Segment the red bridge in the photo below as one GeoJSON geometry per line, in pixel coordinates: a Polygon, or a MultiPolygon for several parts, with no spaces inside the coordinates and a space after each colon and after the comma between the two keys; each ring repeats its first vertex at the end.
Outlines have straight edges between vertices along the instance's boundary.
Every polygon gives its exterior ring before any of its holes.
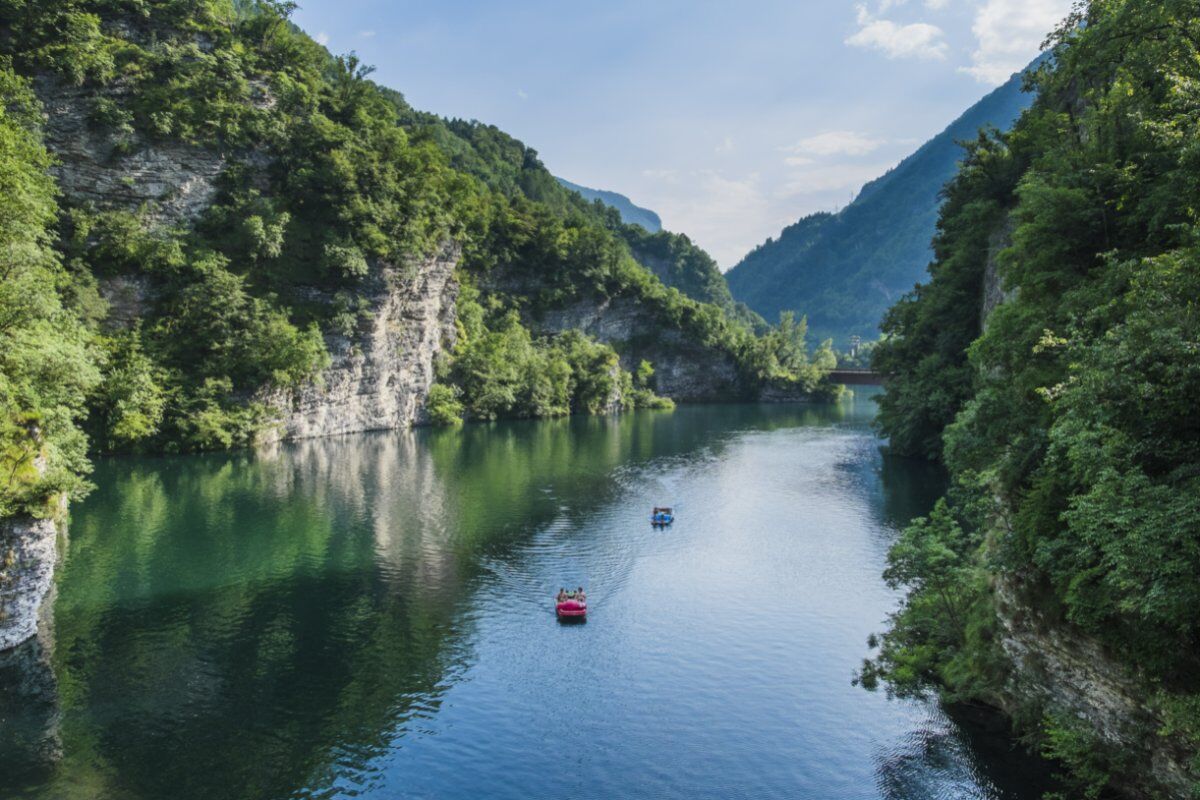
{"type": "Polygon", "coordinates": [[[884,376],[870,369],[856,368],[833,369],[829,374],[829,380],[834,383],[849,385],[884,385],[885,381],[884,376]]]}

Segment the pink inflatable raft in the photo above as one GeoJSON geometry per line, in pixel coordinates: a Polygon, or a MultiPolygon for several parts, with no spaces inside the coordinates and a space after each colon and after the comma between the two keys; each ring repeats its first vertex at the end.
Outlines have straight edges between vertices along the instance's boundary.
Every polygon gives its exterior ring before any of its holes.
{"type": "Polygon", "coordinates": [[[556,604],[556,610],[558,618],[582,618],[586,617],[587,611],[587,606],[586,601],[570,598],[556,604]]]}

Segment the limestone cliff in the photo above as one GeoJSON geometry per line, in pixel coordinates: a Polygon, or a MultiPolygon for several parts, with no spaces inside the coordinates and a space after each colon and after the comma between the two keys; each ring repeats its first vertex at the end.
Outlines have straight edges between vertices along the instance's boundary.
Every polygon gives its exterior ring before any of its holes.
{"type": "MultiPolygon", "coordinates": [[[[1011,664],[1011,675],[1000,699],[1010,716],[1022,716],[1029,708],[1076,721],[1095,735],[1099,743],[1121,757],[1123,769],[1113,770],[1118,787],[1126,796],[1140,800],[1193,798],[1196,776],[1188,773],[1191,756],[1185,744],[1176,737],[1159,735],[1165,723],[1149,700],[1154,691],[1102,648],[1099,643],[1063,620],[1038,611],[1039,606],[1013,578],[1006,576],[996,578],[994,601],[1001,632],[998,643],[1011,664]]],[[[1016,291],[1004,289],[999,262],[1000,253],[1011,245],[1014,223],[1010,216],[990,235],[979,315],[983,329],[997,307],[1012,300],[1016,291]]]]}
{"type": "MultiPolygon", "coordinates": [[[[433,379],[434,358],[444,345],[453,345],[457,285],[453,277],[459,250],[449,245],[438,254],[399,266],[376,265],[360,292],[367,305],[358,329],[348,334],[328,333],[325,341],[333,363],[317,379],[294,391],[265,393],[258,398],[277,410],[278,421],[262,438],[266,441],[408,427],[423,420],[425,398],[433,379]]],[[[90,123],[91,90],[77,88],[45,75],[35,83],[45,111],[45,142],[57,159],[53,172],[67,204],[141,212],[149,225],[192,226],[214,199],[216,180],[232,159],[255,168],[262,175],[270,161],[259,149],[228,154],[175,141],[153,141],[134,131],[119,140],[112,131],[90,123]]],[[[144,316],[153,300],[153,287],[144,275],[101,276],[98,287],[108,306],[107,327],[127,328],[144,316]]],[[[119,82],[105,90],[106,98],[121,106],[124,90],[119,82]]],[[[333,304],[333,296],[314,288],[305,300],[333,304]]],[[[254,103],[269,107],[273,98],[260,87],[254,103]]]]}
{"type": "Polygon", "coordinates": [[[1118,786],[1125,795],[1138,800],[1179,799],[1194,797],[1196,775],[1189,775],[1188,762],[1193,755],[1178,737],[1160,735],[1164,722],[1148,699],[1153,690],[1114,659],[1094,640],[1060,620],[1047,617],[1023,597],[1021,589],[1008,579],[999,579],[995,589],[995,603],[1002,632],[998,642],[1014,668],[1004,698],[1009,712],[1032,706],[1080,722],[1096,736],[1098,741],[1121,759],[1125,774],[1117,773],[1118,786]]]}
{"type": "Polygon", "coordinates": [[[53,520],[22,517],[0,519],[0,652],[14,647],[33,637],[37,631],[39,613],[44,599],[51,588],[58,551],[58,532],[53,520]]]}
{"type": "Polygon", "coordinates": [[[655,389],[658,394],[683,402],[722,400],[740,396],[741,389],[737,366],[732,356],[688,339],[679,329],[665,327],[649,309],[630,298],[585,299],[568,306],[548,311],[530,322],[539,331],[551,334],[577,328],[599,341],[612,345],[620,355],[623,368],[633,371],[643,359],[649,361],[655,369],[655,389]]]}
{"type": "MultiPolygon", "coordinates": [[[[215,193],[214,182],[229,161],[223,153],[174,141],[150,141],[134,131],[120,137],[91,121],[92,90],[71,86],[56,77],[41,76],[34,84],[44,108],[44,142],[59,163],[51,169],[66,200],[73,205],[94,205],[101,209],[144,210],[152,220],[170,225],[189,224],[210,204],[215,193]]],[[[105,90],[106,99],[121,104],[124,90],[119,83],[105,90]]],[[[261,162],[261,155],[243,154],[261,162]]]]}
{"type": "Polygon", "coordinates": [[[1009,216],[992,232],[988,242],[988,251],[984,269],[983,282],[983,291],[980,308],[980,321],[982,329],[986,329],[989,317],[996,308],[1013,297],[1015,290],[1005,290],[1000,272],[1000,254],[1011,245],[1015,221],[1009,216]]]}
{"type": "MultiPolygon", "coordinates": [[[[382,267],[375,272],[363,294],[370,308],[365,321],[351,335],[328,334],[325,341],[333,363],[316,380],[296,390],[269,393],[263,397],[279,414],[278,424],[263,439],[299,439],[366,431],[400,429],[425,421],[425,401],[434,379],[435,358],[440,351],[453,346],[455,335],[455,304],[459,287],[453,277],[459,254],[453,247],[434,257],[409,263],[405,268],[382,267]]],[[[315,292],[311,299],[333,301],[315,292]]]]}

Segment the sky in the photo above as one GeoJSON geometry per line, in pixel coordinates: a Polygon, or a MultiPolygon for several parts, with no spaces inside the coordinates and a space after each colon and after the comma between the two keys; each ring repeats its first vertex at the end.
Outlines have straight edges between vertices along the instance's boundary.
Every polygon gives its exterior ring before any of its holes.
{"type": "Polygon", "coordinates": [[[667,229],[687,234],[727,269],[758,244],[809,212],[843,208],[867,181],[881,175],[1035,57],[1046,35],[1070,9],[1071,0],[654,0],[425,0],[303,0],[293,20],[337,54],[353,51],[376,68],[375,81],[401,91],[416,109],[494,124],[534,148],[552,173],[586,186],[617,191],[660,214],[667,229]]]}

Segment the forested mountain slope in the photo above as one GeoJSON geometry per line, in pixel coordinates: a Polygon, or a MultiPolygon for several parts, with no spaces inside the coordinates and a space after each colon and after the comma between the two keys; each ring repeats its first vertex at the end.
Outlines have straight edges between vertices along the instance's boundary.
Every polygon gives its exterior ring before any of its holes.
{"type": "Polygon", "coordinates": [[[717,305],[735,318],[756,327],[763,328],[764,322],[743,304],[735,303],[725,279],[714,259],[685,235],[662,230],[661,222],[656,214],[633,205],[627,198],[616,193],[589,189],[558,178],[559,184],[589,200],[617,210],[624,225],[623,236],[636,260],[652,272],[665,284],[700,302],[717,305]]]}
{"type": "Polygon", "coordinates": [[[662,229],[662,223],[660,217],[654,211],[637,206],[628,197],[612,191],[594,189],[579,185],[561,178],[557,178],[558,182],[567,189],[578,193],[585,199],[591,201],[598,201],[617,210],[623,222],[629,225],[638,225],[651,233],[656,233],[662,229]]]}
{"type": "Polygon", "coordinates": [[[1008,134],[979,136],[948,189],[928,279],[888,311],[874,364],[890,377],[879,418],[895,452],[944,460],[955,482],[946,502],[906,531],[889,557],[888,580],[910,591],[862,677],[885,680],[901,694],[939,687],[950,698],[980,700],[1003,707],[1070,769],[1073,796],[1195,797],[1200,781],[1200,429],[1195,409],[1200,387],[1200,27],[1195,2],[1091,0],[1056,33],[1055,66],[1042,67],[1035,80],[1040,97],[1008,134]]]}
{"type": "MultiPolygon", "coordinates": [[[[678,399],[753,397],[767,385],[803,395],[816,391],[830,354],[810,360],[794,325],[761,337],[722,308],[667,286],[631,255],[630,243],[663,235],[665,272],[689,275],[708,258],[684,240],[626,226],[615,210],[587,202],[558,183],[529,148],[490,125],[438,118],[412,109],[398,92],[377,86],[354,56],[334,57],[287,21],[291,4],[269,0],[14,0],[0,4],[0,182],[0,233],[9,249],[0,301],[0,491],[0,514],[49,511],[42,503],[83,488],[87,451],[226,449],[259,440],[472,419],[595,412],[678,399]]],[[[729,298],[704,278],[685,289],[730,309],[729,298]]]]}
{"type": "Polygon", "coordinates": [[[943,131],[886,174],[864,186],[853,202],[836,214],[818,213],[800,220],[749,253],[725,275],[734,297],[771,322],[784,310],[807,315],[811,330],[820,338],[831,337],[843,344],[852,335],[876,339],[879,323],[888,306],[920,280],[932,256],[930,242],[935,230],[942,187],[954,174],[963,153],[959,141],[974,139],[981,128],[992,126],[1006,130],[1033,98],[1022,90],[1022,78],[1017,75],[982,99],[943,131]]]}

